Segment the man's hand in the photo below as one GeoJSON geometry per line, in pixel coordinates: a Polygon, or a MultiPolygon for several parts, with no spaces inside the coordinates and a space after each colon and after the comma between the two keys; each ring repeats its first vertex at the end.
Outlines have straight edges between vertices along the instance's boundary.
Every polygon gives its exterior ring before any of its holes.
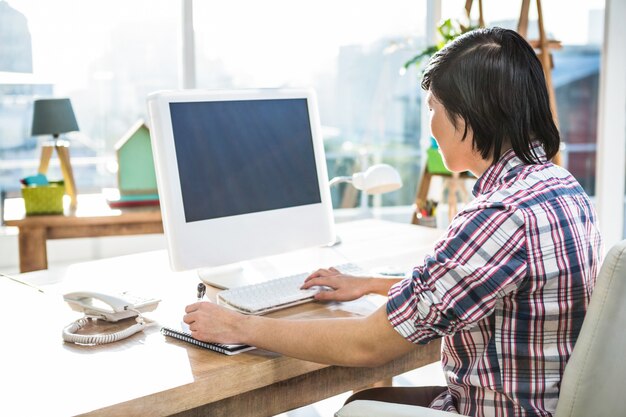
{"type": "Polygon", "coordinates": [[[184,312],[188,313],[183,316],[183,321],[189,325],[192,337],[202,341],[222,343],[244,343],[241,330],[243,322],[247,319],[247,316],[233,311],[209,302],[197,302],[186,307],[184,312]]]}
{"type": "Polygon", "coordinates": [[[306,278],[301,288],[306,289],[316,286],[325,286],[330,288],[330,290],[322,291],[315,295],[315,300],[334,301],[349,301],[357,299],[370,292],[370,278],[345,275],[335,268],[331,268],[327,269],[319,269],[306,278]]]}
{"type": "Polygon", "coordinates": [[[349,301],[357,299],[367,294],[374,293],[386,296],[392,285],[402,279],[396,279],[365,277],[357,277],[343,274],[338,270],[332,267],[328,269],[319,269],[306,278],[301,288],[306,289],[315,286],[325,286],[330,288],[330,290],[322,291],[314,296],[316,300],[333,301],[349,301]]]}

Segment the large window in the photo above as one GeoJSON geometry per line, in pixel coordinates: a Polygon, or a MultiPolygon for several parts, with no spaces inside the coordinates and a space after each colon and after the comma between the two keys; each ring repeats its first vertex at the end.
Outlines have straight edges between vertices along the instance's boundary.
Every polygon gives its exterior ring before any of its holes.
{"type": "MultiPolygon", "coordinates": [[[[195,30],[196,86],[200,88],[314,87],[318,94],[330,176],[348,175],[375,163],[385,162],[398,167],[406,185],[399,191],[375,199],[375,205],[410,205],[413,201],[423,159],[421,147],[429,138],[421,138],[419,73],[415,68],[400,76],[401,65],[425,44],[426,2],[410,0],[378,1],[370,0],[320,1],[313,2],[232,0],[225,2],[193,2],[193,26],[195,30]]],[[[145,98],[150,91],[180,87],[182,15],[181,1],[151,0],[70,1],[0,0],[0,135],[0,190],[19,190],[19,178],[33,173],[37,166],[39,140],[30,135],[33,98],[40,96],[71,97],[81,131],[68,134],[79,190],[83,192],[116,185],[114,144],[138,119],[146,117],[145,98]]],[[[604,1],[558,1],[543,2],[546,30],[564,46],[554,53],[554,74],[565,163],[589,193],[594,194],[598,76],[604,1]]],[[[484,0],[484,10],[488,25],[515,27],[520,10],[509,2],[484,0]]],[[[335,207],[359,206],[360,195],[348,186],[332,190],[335,207]]],[[[465,2],[461,0],[442,0],[442,18],[461,16],[465,2]]],[[[531,5],[530,33],[536,32],[536,13],[531,5]]],[[[57,164],[51,175],[60,176],[57,164]]]]}
{"type": "MultiPolygon", "coordinates": [[[[384,5],[376,1],[315,2],[307,4],[276,0],[257,2],[240,0],[228,2],[194,2],[194,23],[196,36],[197,88],[223,88],[313,86],[318,93],[331,175],[346,175],[377,162],[388,162],[400,168],[406,184],[403,191],[386,196],[385,204],[409,204],[412,200],[420,162],[419,141],[419,91],[416,73],[399,76],[399,68],[415,49],[422,46],[425,5],[409,0],[384,5]]],[[[20,177],[33,173],[37,164],[39,139],[30,136],[33,98],[39,96],[66,96],[71,98],[81,131],[67,134],[72,143],[71,154],[80,192],[115,185],[114,144],[139,118],[146,118],[145,96],[153,90],[180,87],[178,71],[181,57],[181,3],[162,0],[95,2],[15,0],[1,3],[2,34],[29,47],[16,48],[0,58],[0,87],[3,92],[0,110],[0,159],[0,189],[17,191],[20,177]],[[16,58],[27,62],[17,69],[6,64],[16,58]]],[[[336,189],[335,206],[358,206],[358,195],[336,189]]],[[[60,176],[58,166],[53,165],[51,175],[60,176]]]]}

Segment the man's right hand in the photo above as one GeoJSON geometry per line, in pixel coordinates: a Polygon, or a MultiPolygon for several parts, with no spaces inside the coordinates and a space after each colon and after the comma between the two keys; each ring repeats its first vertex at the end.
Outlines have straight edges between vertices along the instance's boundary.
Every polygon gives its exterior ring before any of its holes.
{"type": "Polygon", "coordinates": [[[384,295],[395,281],[384,279],[365,277],[359,277],[343,274],[338,270],[332,267],[328,269],[319,269],[306,278],[301,288],[306,289],[316,286],[324,286],[331,289],[322,291],[315,295],[315,300],[332,301],[351,301],[370,293],[378,293],[384,295]]]}

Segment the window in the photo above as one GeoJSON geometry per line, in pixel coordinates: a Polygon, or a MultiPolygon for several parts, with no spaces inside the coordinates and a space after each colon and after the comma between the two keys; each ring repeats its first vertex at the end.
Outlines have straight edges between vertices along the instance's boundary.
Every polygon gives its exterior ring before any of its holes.
{"type": "MultiPolygon", "coordinates": [[[[227,2],[194,2],[196,84],[198,88],[315,87],[318,97],[330,176],[349,175],[375,163],[386,162],[398,168],[405,184],[401,190],[374,199],[376,205],[411,205],[421,171],[421,93],[416,69],[400,76],[401,65],[425,44],[426,3],[407,0],[388,2],[356,0],[311,2],[234,0],[227,2]]],[[[33,98],[39,96],[71,97],[81,131],[67,134],[72,143],[72,161],[81,193],[116,184],[114,144],[139,118],[146,118],[145,96],[152,91],[180,87],[181,40],[181,3],[164,0],[108,1],[79,2],[68,0],[45,2],[34,0],[0,1],[0,35],[2,45],[11,45],[0,50],[0,190],[19,190],[19,178],[36,171],[41,138],[30,136],[33,98]]],[[[598,80],[604,4],[603,0],[543,2],[546,30],[564,43],[562,50],[554,52],[554,74],[565,164],[590,194],[594,194],[598,80]]],[[[496,0],[484,0],[484,12],[488,25],[515,27],[520,10],[496,0]]],[[[332,190],[335,207],[359,206],[359,194],[349,186],[332,190]]],[[[465,1],[442,1],[442,17],[461,17],[465,1]]],[[[532,1],[530,32],[536,31],[534,5],[532,1]]],[[[50,175],[60,177],[58,165],[54,166],[50,175]]]]}

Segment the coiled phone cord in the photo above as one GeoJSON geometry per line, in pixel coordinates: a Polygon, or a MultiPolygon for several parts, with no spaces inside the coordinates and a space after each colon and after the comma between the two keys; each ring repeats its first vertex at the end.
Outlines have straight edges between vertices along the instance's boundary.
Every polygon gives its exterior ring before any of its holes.
{"type": "Polygon", "coordinates": [[[77,334],[76,332],[87,325],[90,318],[95,319],[93,317],[86,316],[70,324],[63,329],[62,335],[64,341],[78,344],[89,345],[94,345],[110,343],[126,338],[148,327],[140,313],[135,320],[137,323],[123,330],[117,332],[106,334],[99,334],[89,335],[77,334]]]}

